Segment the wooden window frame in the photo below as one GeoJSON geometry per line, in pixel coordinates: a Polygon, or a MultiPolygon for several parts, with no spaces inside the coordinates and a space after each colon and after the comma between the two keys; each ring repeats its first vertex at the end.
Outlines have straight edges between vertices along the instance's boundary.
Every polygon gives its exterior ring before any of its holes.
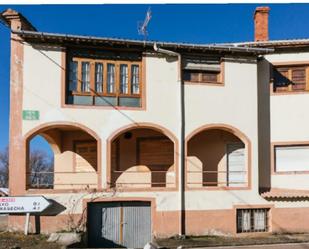
{"type": "MultiPolygon", "coordinates": [[[[119,97],[134,98],[142,98],[143,88],[144,83],[141,81],[143,80],[142,75],[143,68],[142,67],[142,61],[135,61],[115,60],[97,59],[77,57],[72,57],[68,64],[68,65],[72,62],[78,62],[77,79],[77,90],[73,91],[69,91],[71,95],[80,96],[93,96],[115,97],[118,99],[119,97]],[[81,91],[82,77],[82,62],[90,62],[90,92],[85,92],[81,91]],[[115,93],[107,93],[107,64],[115,64],[115,93]],[[128,65],[128,89],[129,87],[128,93],[120,93],[120,65],[128,65]],[[103,63],[103,92],[96,92],[95,79],[96,74],[95,73],[95,63],[103,63]],[[139,68],[139,94],[133,94],[132,83],[131,71],[133,65],[137,65],[139,68]]],[[[66,84],[69,85],[69,77],[66,84]]]]}
{"type": "Polygon", "coordinates": [[[185,85],[186,84],[201,85],[206,85],[223,86],[224,84],[224,61],[221,61],[220,64],[220,72],[218,72],[217,78],[217,82],[211,81],[203,81],[202,78],[202,71],[205,72],[214,72],[216,71],[208,70],[204,70],[186,69],[182,68],[182,75],[184,78],[185,71],[189,71],[193,72],[196,71],[200,71],[199,76],[199,81],[184,80],[185,85]]]}
{"type": "Polygon", "coordinates": [[[271,71],[270,78],[271,92],[274,94],[291,94],[304,93],[309,92],[309,64],[307,63],[301,63],[277,64],[275,63],[270,65],[270,73],[271,71]],[[276,90],[274,71],[275,69],[286,68],[287,70],[287,75],[288,73],[287,79],[291,81],[292,83],[292,73],[293,69],[302,68],[306,69],[305,70],[305,89],[298,90],[294,89],[293,88],[293,84],[290,84],[286,86],[286,90],[276,90]]]}

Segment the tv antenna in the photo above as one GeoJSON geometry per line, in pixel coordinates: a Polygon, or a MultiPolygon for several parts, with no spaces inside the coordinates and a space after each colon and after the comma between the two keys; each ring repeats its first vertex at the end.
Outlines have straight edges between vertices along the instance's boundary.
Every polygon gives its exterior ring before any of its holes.
{"type": "Polygon", "coordinates": [[[146,14],[145,19],[143,22],[139,22],[138,25],[138,33],[139,35],[143,35],[144,36],[144,40],[148,39],[147,38],[148,33],[147,28],[148,25],[150,20],[152,17],[152,15],[151,8],[149,7],[146,14]]]}

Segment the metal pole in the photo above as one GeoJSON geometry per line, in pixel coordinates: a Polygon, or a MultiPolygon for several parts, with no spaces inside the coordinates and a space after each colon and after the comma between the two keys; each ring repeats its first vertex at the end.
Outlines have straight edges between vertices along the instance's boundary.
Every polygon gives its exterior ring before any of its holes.
{"type": "Polygon", "coordinates": [[[180,152],[178,156],[180,160],[179,175],[179,213],[180,211],[179,220],[179,233],[180,237],[184,238],[186,233],[185,222],[185,91],[182,76],[182,58],[180,53],[164,49],[158,47],[156,43],[154,43],[154,50],[157,52],[169,55],[178,58],[178,74],[180,105],[180,134],[179,132],[180,140],[180,152]]]}
{"type": "Polygon", "coordinates": [[[29,223],[30,217],[30,213],[26,213],[25,223],[24,234],[27,235],[28,235],[29,223]]]}

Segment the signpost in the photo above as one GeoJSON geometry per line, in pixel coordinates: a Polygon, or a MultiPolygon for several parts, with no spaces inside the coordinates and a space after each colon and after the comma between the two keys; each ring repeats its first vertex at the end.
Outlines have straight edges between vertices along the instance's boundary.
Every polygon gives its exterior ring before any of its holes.
{"type": "Polygon", "coordinates": [[[24,213],[26,213],[25,230],[25,235],[29,234],[28,233],[28,232],[30,213],[39,213],[45,210],[45,209],[51,205],[51,204],[45,197],[41,196],[10,196],[6,197],[0,197],[0,214],[24,213]]]}

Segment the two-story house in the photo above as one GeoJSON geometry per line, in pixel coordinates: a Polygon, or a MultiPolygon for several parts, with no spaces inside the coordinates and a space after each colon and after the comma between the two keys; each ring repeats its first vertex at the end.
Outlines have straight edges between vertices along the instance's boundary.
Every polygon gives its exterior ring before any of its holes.
{"type": "MultiPolygon", "coordinates": [[[[0,15],[11,28],[10,128],[10,195],[43,195],[53,203],[49,209],[31,219],[31,227],[47,233],[67,229],[84,229],[88,234],[89,245],[123,245],[129,247],[140,247],[155,237],[167,237],[175,235],[238,234],[261,232],[300,232],[309,231],[309,119],[306,108],[309,104],[309,40],[268,41],[268,7],[260,7],[254,12],[255,41],[233,44],[202,45],[198,44],[156,42],[48,33],[40,32],[19,13],[9,8],[0,15]],[[38,135],[47,140],[54,154],[53,172],[36,172],[29,166],[29,148],[31,140],[38,135]]],[[[25,216],[9,216],[10,228],[23,229],[25,216]]]]}

